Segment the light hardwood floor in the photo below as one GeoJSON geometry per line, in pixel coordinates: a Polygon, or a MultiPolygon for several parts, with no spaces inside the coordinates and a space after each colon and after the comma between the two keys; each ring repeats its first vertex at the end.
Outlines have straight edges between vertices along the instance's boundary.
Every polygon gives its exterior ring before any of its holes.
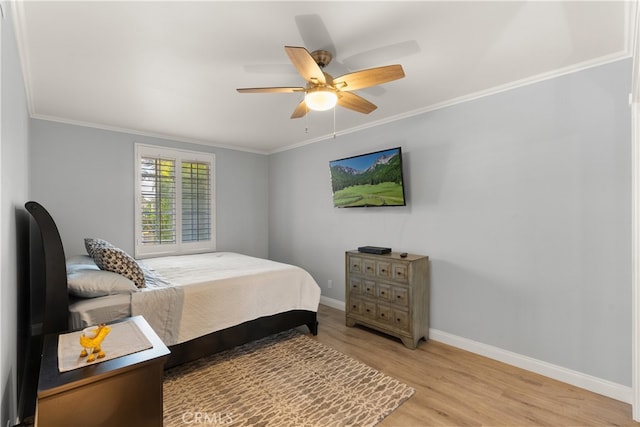
{"type": "Polygon", "coordinates": [[[640,426],[632,420],[630,405],[527,371],[434,341],[421,342],[416,350],[407,349],[397,339],[357,326],[353,328],[345,326],[344,312],[321,304],[318,312],[319,330],[317,340],[413,387],[416,391],[414,395],[385,419],[379,426],[640,426]]]}

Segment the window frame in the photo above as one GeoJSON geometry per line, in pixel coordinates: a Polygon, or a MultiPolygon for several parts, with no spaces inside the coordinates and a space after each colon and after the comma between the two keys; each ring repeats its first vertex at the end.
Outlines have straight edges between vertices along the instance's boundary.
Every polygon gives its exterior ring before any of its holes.
{"type": "Polygon", "coordinates": [[[134,144],[135,160],[134,228],[134,257],[139,259],[151,257],[211,252],[216,250],[215,177],[215,154],[204,152],[187,150],[138,143],[134,144]],[[141,175],[142,171],[141,162],[142,157],[157,158],[174,161],[176,173],[175,191],[175,220],[176,242],[169,244],[142,244],[142,203],[141,196],[142,188],[141,175]],[[182,162],[201,162],[210,164],[210,204],[209,208],[210,214],[210,240],[182,243],[182,162]]]}

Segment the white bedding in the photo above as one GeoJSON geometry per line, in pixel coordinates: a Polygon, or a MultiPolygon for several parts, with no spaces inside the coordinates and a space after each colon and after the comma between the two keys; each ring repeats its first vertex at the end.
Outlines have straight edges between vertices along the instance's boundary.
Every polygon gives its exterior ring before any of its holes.
{"type": "MultiPolygon", "coordinates": [[[[317,311],[320,297],[320,288],[309,273],[299,267],[272,261],[229,252],[219,252],[193,255],[165,257],[144,260],[142,263],[153,270],[170,283],[182,289],[184,302],[180,315],[179,330],[176,343],[184,342],[194,338],[251,320],[295,309],[317,311]]],[[[139,292],[132,295],[132,314],[135,315],[133,300],[145,293],[139,292]]]]}
{"type": "Polygon", "coordinates": [[[71,330],[80,330],[89,326],[121,319],[131,316],[131,294],[116,294],[101,297],[91,298],[70,298],[69,310],[70,312],[70,326],[71,330]]]}
{"type": "Polygon", "coordinates": [[[297,309],[302,310],[317,311],[320,297],[320,288],[308,272],[296,266],[229,252],[212,253],[154,258],[138,261],[145,271],[160,280],[147,280],[147,287],[130,294],[130,314],[124,312],[129,295],[108,296],[77,301],[71,306],[72,322],[94,324],[98,314],[101,323],[112,319],[102,319],[106,313],[114,312],[106,302],[118,300],[117,314],[119,318],[129,315],[143,315],[167,346],[176,344],[257,318],[297,309]]]}

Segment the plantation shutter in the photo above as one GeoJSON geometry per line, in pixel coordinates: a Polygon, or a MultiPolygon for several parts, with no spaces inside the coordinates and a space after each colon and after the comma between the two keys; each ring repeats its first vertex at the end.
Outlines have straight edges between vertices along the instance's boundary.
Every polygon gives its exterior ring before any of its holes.
{"type": "Polygon", "coordinates": [[[215,156],[211,153],[182,150],[139,144],[135,145],[136,158],[135,258],[154,256],[206,252],[215,250],[215,202],[214,189],[215,177],[214,172],[215,156]]]}
{"type": "Polygon", "coordinates": [[[207,240],[211,239],[211,228],[210,224],[211,212],[210,213],[211,203],[210,194],[211,194],[210,165],[206,163],[196,162],[188,162],[182,161],[182,242],[193,242],[207,240]]]}
{"type": "Polygon", "coordinates": [[[170,244],[176,242],[176,174],[175,161],[166,159],[143,157],[141,161],[141,210],[142,234],[141,238],[143,244],[170,244]]]}

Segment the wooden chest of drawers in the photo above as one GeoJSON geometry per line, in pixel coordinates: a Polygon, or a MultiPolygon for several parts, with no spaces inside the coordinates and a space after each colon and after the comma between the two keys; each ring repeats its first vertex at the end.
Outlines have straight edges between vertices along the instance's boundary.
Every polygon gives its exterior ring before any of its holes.
{"type": "Polygon", "coordinates": [[[402,259],[399,253],[393,252],[389,254],[379,255],[363,253],[354,250],[346,252],[345,260],[346,280],[346,326],[360,324],[402,339],[405,346],[414,349],[421,338],[428,339],[429,319],[429,257],[410,254],[402,259]]]}

